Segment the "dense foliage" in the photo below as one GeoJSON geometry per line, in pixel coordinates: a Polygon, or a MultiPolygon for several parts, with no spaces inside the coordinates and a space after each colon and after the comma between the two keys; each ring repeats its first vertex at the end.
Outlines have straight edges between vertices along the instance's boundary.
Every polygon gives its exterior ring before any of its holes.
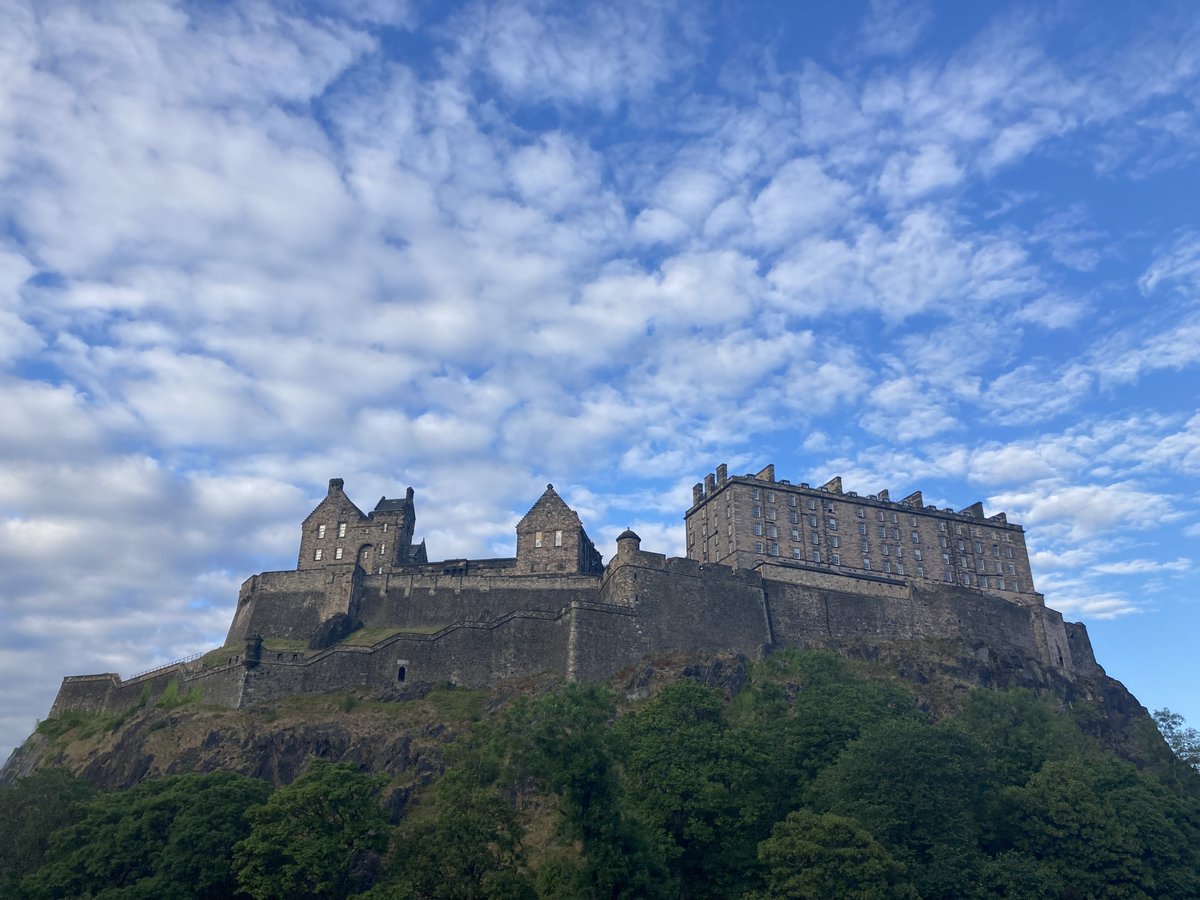
{"type": "MultiPolygon", "coordinates": [[[[1200,804],[1189,766],[1139,771],[1087,738],[1057,701],[1022,690],[967,692],[954,714],[931,723],[906,688],[826,652],[786,652],[756,665],[735,700],[688,680],[668,684],[649,698],[627,703],[603,686],[576,686],[511,704],[451,744],[445,774],[405,804],[386,804],[387,778],[360,773],[350,765],[314,760],[303,777],[273,792],[260,781],[220,772],[147,780],[127,792],[97,792],[63,772],[41,772],[0,791],[0,816],[7,838],[0,850],[0,886],[4,896],[87,897],[654,898],[743,898],[1200,897],[1200,804]]],[[[1182,746],[1190,736],[1177,717],[1168,721],[1182,746]]]]}

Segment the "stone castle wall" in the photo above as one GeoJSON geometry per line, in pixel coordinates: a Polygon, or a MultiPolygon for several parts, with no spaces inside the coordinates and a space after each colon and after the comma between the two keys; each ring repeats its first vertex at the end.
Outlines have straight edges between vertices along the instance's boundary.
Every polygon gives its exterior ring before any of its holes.
{"type": "MultiPolygon", "coordinates": [[[[738,568],[642,551],[638,537],[629,531],[617,538],[617,554],[605,568],[576,516],[550,487],[519,525],[516,559],[407,563],[371,573],[353,561],[257,574],[243,583],[222,658],[176,664],[124,681],[114,674],[66,677],[50,715],[70,710],[111,711],[157,700],[172,682],[184,690],[200,687],[205,702],[236,708],[299,694],[355,690],[382,691],[413,682],[485,687],[503,679],[548,673],[572,680],[604,680],[650,656],[666,653],[738,652],[754,658],[769,649],[851,639],[888,641],[948,638],[1021,653],[1069,676],[1099,672],[1083,625],[1064,623],[1060,614],[1039,602],[1025,605],[988,592],[955,584],[925,584],[877,573],[844,573],[799,561],[757,561],[753,568],[738,568]],[[324,650],[283,649],[281,642],[309,641],[323,624],[340,612],[356,624],[383,632],[373,646],[338,644],[324,650]]],[[[344,513],[339,481],[333,480],[331,492],[334,516],[344,513]]],[[[406,516],[411,509],[411,495],[397,507],[406,516]]]]}

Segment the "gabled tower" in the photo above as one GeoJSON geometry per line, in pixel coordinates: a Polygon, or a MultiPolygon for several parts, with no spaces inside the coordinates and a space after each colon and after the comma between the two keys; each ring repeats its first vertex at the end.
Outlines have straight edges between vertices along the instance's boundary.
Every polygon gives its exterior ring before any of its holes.
{"type": "Polygon", "coordinates": [[[537,573],[558,574],[599,574],[604,570],[601,556],[587,535],[577,514],[569,508],[549,483],[545,492],[517,525],[517,571],[521,574],[537,573]]]}
{"type": "Polygon", "coordinates": [[[303,521],[297,570],[322,568],[355,562],[358,548],[357,539],[360,526],[367,518],[343,491],[344,481],[340,478],[330,478],[327,495],[303,521]]]}

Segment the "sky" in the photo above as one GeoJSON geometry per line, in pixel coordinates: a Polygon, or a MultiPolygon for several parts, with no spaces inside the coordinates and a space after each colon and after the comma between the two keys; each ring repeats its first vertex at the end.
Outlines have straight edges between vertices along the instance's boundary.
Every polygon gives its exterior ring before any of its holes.
{"type": "Polygon", "coordinates": [[[607,558],[621,529],[634,527],[647,549],[681,556],[692,485],[724,461],[735,474],[776,464],[778,478],[902,496],[921,489],[927,503],[962,508],[977,501],[1025,526],[1037,586],[1051,606],[1088,626],[1100,663],[1151,709],[1167,706],[1200,726],[1193,643],[1200,628],[1200,221],[1200,20],[1192,3],[655,2],[72,2],[7,0],[0,13],[0,757],[32,731],[66,674],[134,673],[221,644],[243,580],[258,571],[294,568],[301,522],[337,475],[361,508],[415,487],[418,531],[433,558],[513,555],[515,523],[552,481],[607,558]]]}

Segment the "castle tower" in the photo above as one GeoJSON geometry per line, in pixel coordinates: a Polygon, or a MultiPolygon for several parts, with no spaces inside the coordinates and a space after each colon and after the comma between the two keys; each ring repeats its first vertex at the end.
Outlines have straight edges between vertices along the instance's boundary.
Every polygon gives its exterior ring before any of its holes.
{"type": "Polygon", "coordinates": [[[577,514],[569,508],[549,483],[544,493],[517,525],[517,569],[518,573],[598,574],[603,571],[601,557],[586,533],[577,514]]]}
{"type": "Polygon", "coordinates": [[[303,521],[299,555],[297,566],[298,571],[354,563],[358,549],[357,534],[361,525],[367,518],[357,506],[348,498],[343,489],[344,481],[340,478],[330,478],[327,495],[303,521]]]}

